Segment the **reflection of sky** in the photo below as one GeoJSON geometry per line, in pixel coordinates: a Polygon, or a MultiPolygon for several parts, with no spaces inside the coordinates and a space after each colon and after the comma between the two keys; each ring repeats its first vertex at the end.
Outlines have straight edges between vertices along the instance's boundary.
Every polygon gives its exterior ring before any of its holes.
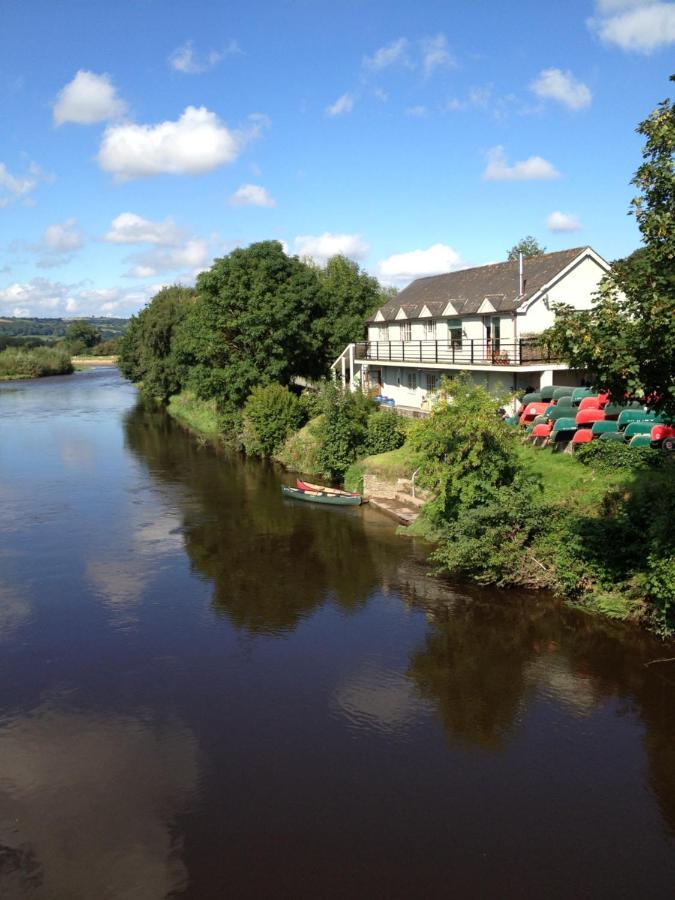
{"type": "Polygon", "coordinates": [[[387,732],[403,732],[425,713],[425,707],[414,694],[413,688],[408,679],[398,671],[375,665],[368,665],[350,674],[337,686],[334,696],[334,702],[341,716],[349,726],[361,730],[375,730],[387,732]]]}
{"type": "Polygon", "coordinates": [[[179,841],[171,829],[171,820],[178,814],[196,787],[198,776],[197,747],[191,732],[182,725],[159,726],[131,716],[113,715],[105,716],[55,710],[45,705],[0,727],[0,840],[7,860],[0,871],[0,897],[93,898],[157,900],[184,886],[187,878],[179,841]]]}
{"type": "Polygon", "coordinates": [[[542,695],[562,703],[567,709],[578,715],[589,715],[599,702],[591,680],[572,671],[568,662],[562,654],[541,656],[528,663],[525,670],[525,678],[542,695]]]}
{"type": "Polygon", "coordinates": [[[31,608],[25,597],[13,586],[0,582],[0,641],[13,635],[17,628],[30,618],[31,608]]]}

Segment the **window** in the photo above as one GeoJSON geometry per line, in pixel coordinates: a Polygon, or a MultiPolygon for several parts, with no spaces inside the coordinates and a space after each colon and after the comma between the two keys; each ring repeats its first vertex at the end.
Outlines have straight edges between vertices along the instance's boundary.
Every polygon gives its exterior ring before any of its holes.
{"type": "Polygon", "coordinates": [[[492,327],[492,347],[493,351],[498,352],[500,349],[501,325],[501,321],[500,317],[493,317],[491,321],[492,327]]]}
{"type": "Polygon", "coordinates": [[[426,340],[436,340],[436,321],[431,319],[430,321],[429,319],[424,321],[424,336],[426,340]]]}
{"type": "Polygon", "coordinates": [[[418,385],[418,376],[417,372],[413,371],[407,371],[407,386],[409,390],[416,390],[418,385]]]}
{"type": "Polygon", "coordinates": [[[403,322],[400,326],[400,339],[403,341],[407,341],[411,340],[411,322],[403,322]]]}
{"type": "Polygon", "coordinates": [[[448,328],[449,342],[452,349],[462,349],[462,340],[463,330],[461,321],[448,321],[448,328]]]}
{"type": "Polygon", "coordinates": [[[427,387],[427,392],[435,392],[438,388],[438,376],[435,374],[428,373],[426,377],[427,387]]]}
{"type": "Polygon", "coordinates": [[[389,338],[388,337],[388,325],[380,325],[378,331],[378,340],[382,342],[387,342],[389,338]]]}

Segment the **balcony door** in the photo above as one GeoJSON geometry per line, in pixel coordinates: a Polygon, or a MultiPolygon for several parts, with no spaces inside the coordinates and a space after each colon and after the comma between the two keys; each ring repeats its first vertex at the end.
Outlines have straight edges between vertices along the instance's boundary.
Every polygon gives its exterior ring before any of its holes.
{"type": "Polygon", "coordinates": [[[501,321],[499,316],[483,316],[485,340],[485,358],[490,359],[496,353],[500,352],[501,326],[501,321]]]}

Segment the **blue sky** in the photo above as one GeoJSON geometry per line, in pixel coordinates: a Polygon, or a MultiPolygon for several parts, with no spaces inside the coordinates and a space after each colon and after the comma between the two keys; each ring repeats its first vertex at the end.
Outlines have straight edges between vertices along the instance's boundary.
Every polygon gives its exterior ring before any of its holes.
{"type": "Polygon", "coordinates": [[[383,281],[401,286],[416,276],[503,259],[509,246],[530,233],[550,250],[589,244],[609,260],[632,251],[640,238],[627,209],[634,191],[629,182],[640,161],[641,141],[634,128],[673,89],[667,78],[675,68],[675,4],[643,0],[571,0],[562,7],[538,2],[384,2],[380,0],[278,0],[274,3],[159,0],[120,0],[110,3],[75,0],[2,0],[0,7],[0,315],[126,315],[137,310],[163,283],[192,283],[197,272],[234,247],[263,239],[282,239],[290,252],[323,259],[343,251],[383,281]]]}

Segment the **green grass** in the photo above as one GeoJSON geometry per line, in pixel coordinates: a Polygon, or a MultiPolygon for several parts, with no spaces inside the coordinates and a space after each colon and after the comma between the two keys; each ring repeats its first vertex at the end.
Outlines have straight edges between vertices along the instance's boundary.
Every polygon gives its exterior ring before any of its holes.
{"type": "Polygon", "coordinates": [[[220,438],[219,421],[215,401],[202,401],[189,391],[185,391],[171,397],[167,409],[168,413],[179,422],[198,434],[212,440],[220,438]]]}
{"type": "Polygon", "coordinates": [[[384,479],[410,478],[421,461],[420,455],[415,452],[405,443],[403,446],[395,450],[367,457],[360,461],[359,465],[363,467],[363,472],[379,476],[384,479]]]}
{"type": "Polygon", "coordinates": [[[290,435],[280,449],[272,457],[290,471],[316,475],[320,473],[320,467],[316,459],[319,446],[319,438],[317,433],[322,421],[323,416],[317,416],[311,420],[297,432],[290,435]]]}

